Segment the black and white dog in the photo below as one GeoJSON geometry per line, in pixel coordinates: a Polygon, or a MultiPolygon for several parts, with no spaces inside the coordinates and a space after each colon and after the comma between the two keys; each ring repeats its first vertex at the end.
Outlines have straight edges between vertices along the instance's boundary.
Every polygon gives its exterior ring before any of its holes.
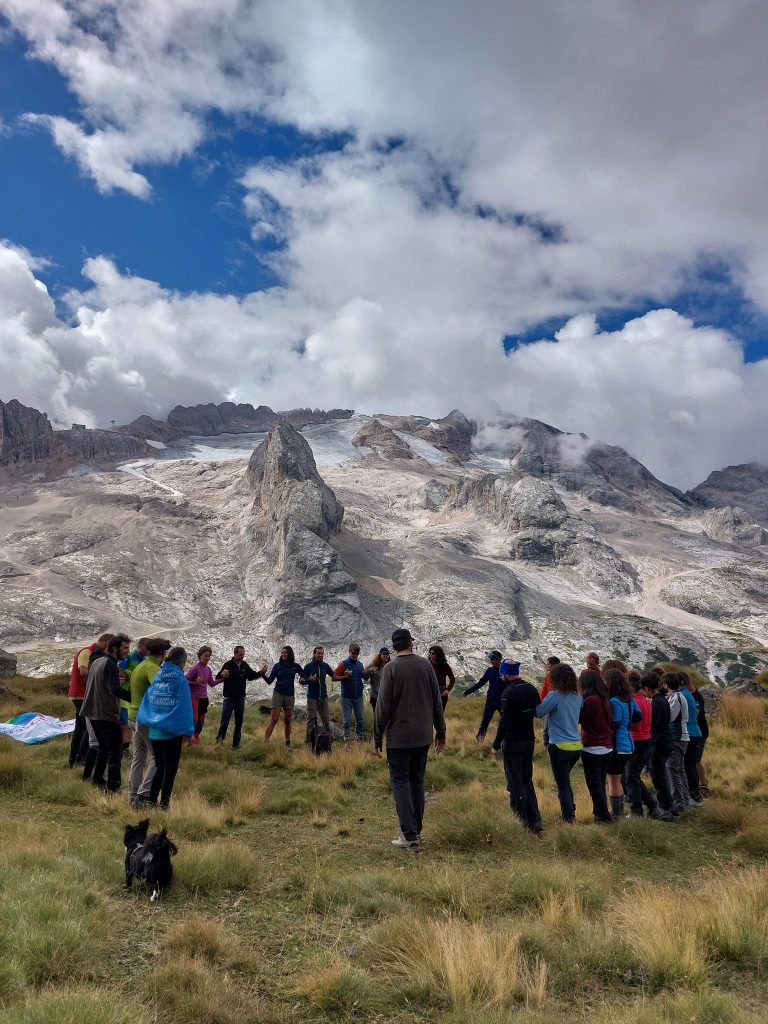
{"type": "Polygon", "coordinates": [[[167,836],[165,827],[159,832],[148,835],[149,819],[144,819],[135,826],[127,824],[124,835],[125,859],[125,888],[131,888],[134,877],[143,882],[152,890],[150,899],[154,902],[159,899],[162,890],[170,885],[173,874],[171,859],[178,851],[176,846],[167,836]]]}

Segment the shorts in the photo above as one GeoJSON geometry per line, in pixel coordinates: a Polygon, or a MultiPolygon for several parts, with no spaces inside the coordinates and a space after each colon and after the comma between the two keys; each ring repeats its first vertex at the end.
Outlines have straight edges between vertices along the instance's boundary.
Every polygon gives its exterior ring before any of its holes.
{"type": "Polygon", "coordinates": [[[272,696],[272,710],[276,709],[293,710],[295,703],[295,696],[274,692],[272,696]]]}
{"type": "Polygon", "coordinates": [[[613,750],[608,758],[606,768],[606,774],[611,775],[622,775],[627,762],[632,755],[629,753],[619,753],[613,750]]]}

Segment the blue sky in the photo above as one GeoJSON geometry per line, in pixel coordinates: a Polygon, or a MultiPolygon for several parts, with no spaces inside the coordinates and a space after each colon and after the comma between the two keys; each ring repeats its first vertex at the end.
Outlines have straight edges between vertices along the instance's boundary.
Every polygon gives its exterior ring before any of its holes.
{"type": "Polygon", "coordinates": [[[574,18],[572,5],[426,0],[416,9],[407,1],[346,3],[294,0],[164,0],[161,17],[151,0],[99,5],[91,0],[3,0],[0,46],[0,370],[4,393],[48,409],[56,422],[102,423],[148,412],[163,416],[175,403],[229,399],[287,406],[305,404],[439,415],[456,406],[480,418],[514,411],[623,445],[672,482],[691,482],[708,467],[768,456],[761,428],[768,358],[768,212],[764,184],[768,140],[759,132],[768,77],[762,46],[768,13],[757,3],[727,10],[716,0],[658,13],[587,3],[574,18]],[[605,398],[631,389],[636,416],[605,398]],[[728,414],[712,425],[712,405],[728,414]]]}

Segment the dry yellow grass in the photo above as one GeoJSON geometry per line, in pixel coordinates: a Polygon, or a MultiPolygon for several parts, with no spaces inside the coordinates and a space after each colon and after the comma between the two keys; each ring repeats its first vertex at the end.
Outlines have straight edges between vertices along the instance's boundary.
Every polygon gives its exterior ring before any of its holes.
{"type": "Polygon", "coordinates": [[[726,693],[722,696],[720,708],[720,718],[725,726],[740,730],[757,729],[762,723],[764,719],[765,700],[759,697],[743,694],[732,694],[726,693]]]}
{"type": "Polygon", "coordinates": [[[539,1008],[547,1001],[548,975],[547,964],[536,958],[529,958],[521,951],[519,935],[507,928],[456,919],[421,919],[409,917],[390,921],[373,932],[367,950],[371,968],[391,978],[405,980],[411,985],[427,993],[431,1002],[456,1010],[468,1009],[491,1010],[520,1003],[539,1008]]]}

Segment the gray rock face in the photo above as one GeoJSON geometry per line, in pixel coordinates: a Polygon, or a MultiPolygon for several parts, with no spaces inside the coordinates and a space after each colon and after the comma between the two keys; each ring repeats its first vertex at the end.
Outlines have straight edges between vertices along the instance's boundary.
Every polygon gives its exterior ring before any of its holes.
{"type": "Polygon", "coordinates": [[[23,463],[37,463],[55,459],[73,458],[86,461],[104,460],[109,461],[148,454],[149,450],[144,440],[126,434],[104,430],[94,430],[74,425],[71,429],[54,431],[46,414],[24,406],[15,399],[7,404],[0,402],[0,465],[8,466],[23,463]]]}
{"type": "Polygon", "coordinates": [[[633,577],[617,554],[599,537],[591,526],[569,513],[565,505],[550,484],[532,477],[517,480],[511,475],[499,476],[488,474],[477,480],[460,480],[448,498],[447,504],[457,508],[469,506],[508,528],[513,533],[510,546],[511,557],[543,566],[566,565],[576,567],[586,579],[613,594],[629,594],[634,588],[633,577]]]}
{"type": "Polygon", "coordinates": [[[476,425],[459,410],[453,410],[439,421],[417,416],[395,416],[377,413],[377,418],[388,422],[394,430],[412,434],[428,442],[445,454],[455,463],[462,463],[468,461],[472,454],[472,439],[476,431],[476,425]]]}
{"type": "Polygon", "coordinates": [[[712,539],[744,547],[755,547],[768,544],[768,531],[755,522],[751,515],[742,509],[731,506],[726,506],[705,513],[702,517],[705,534],[712,539]]]}
{"type": "Polygon", "coordinates": [[[47,416],[36,409],[25,406],[13,398],[9,403],[0,402],[0,465],[12,465],[18,463],[39,461],[51,457],[56,452],[56,445],[53,429],[47,416]]]}
{"type": "Polygon", "coordinates": [[[526,475],[549,481],[568,492],[578,492],[596,503],[629,511],[681,513],[692,503],[682,492],[661,482],[622,448],[594,441],[582,434],[568,434],[538,420],[512,417],[479,433],[477,446],[502,451],[509,456],[510,471],[519,476],[526,475]]]}
{"type": "Polygon", "coordinates": [[[143,416],[116,430],[136,436],[165,443],[187,436],[214,436],[226,433],[254,433],[267,432],[277,421],[285,421],[298,428],[325,423],[335,419],[349,419],[352,415],[352,410],[334,409],[326,411],[307,409],[297,409],[278,413],[265,406],[255,407],[249,403],[224,402],[217,405],[213,403],[203,404],[190,407],[177,406],[169,413],[167,422],[143,416]]]}
{"type": "Polygon", "coordinates": [[[448,499],[450,493],[450,489],[448,485],[434,479],[428,481],[423,490],[422,495],[422,507],[430,511],[436,511],[443,507],[448,499]]]}
{"type": "Polygon", "coordinates": [[[357,447],[369,447],[375,450],[380,457],[387,459],[413,459],[414,455],[408,444],[389,426],[373,418],[364,424],[356,433],[352,439],[352,444],[357,447]]]}
{"type": "Polygon", "coordinates": [[[711,473],[705,481],[689,492],[687,496],[693,501],[703,507],[735,506],[749,513],[759,524],[768,527],[768,466],[757,463],[749,463],[727,467],[711,473]]]}
{"type": "Polygon", "coordinates": [[[319,475],[311,449],[303,436],[288,423],[277,423],[251,456],[246,473],[247,482],[255,496],[254,515],[248,534],[256,572],[265,562],[274,568],[261,574],[266,617],[270,627],[287,635],[351,638],[360,631],[362,617],[355,580],[346,570],[339,554],[328,542],[341,526],[345,509],[319,475]]]}
{"type": "Polygon", "coordinates": [[[145,440],[115,431],[93,429],[56,431],[55,436],[65,453],[80,460],[91,461],[105,460],[112,461],[149,455],[150,451],[145,440]]]}
{"type": "Polygon", "coordinates": [[[17,673],[17,657],[7,652],[0,648],[0,678],[13,678],[17,673]]]}
{"type": "Polygon", "coordinates": [[[291,425],[282,422],[272,427],[267,437],[254,451],[250,458],[246,474],[249,485],[256,496],[256,503],[262,513],[278,525],[289,521],[307,528],[326,541],[340,528],[344,513],[343,507],[337,500],[334,493],[323,481],[318,472],[312,450],[303,436],[291,425]]]}

